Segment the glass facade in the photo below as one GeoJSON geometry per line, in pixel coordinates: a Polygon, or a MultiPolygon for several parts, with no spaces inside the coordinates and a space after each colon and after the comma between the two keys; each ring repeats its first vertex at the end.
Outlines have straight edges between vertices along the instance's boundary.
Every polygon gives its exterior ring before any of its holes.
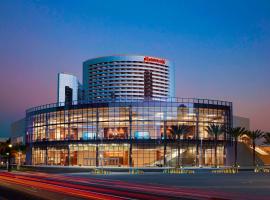
{"type": "MultiPolygon", "coordinates": [[[[232,126],[232,103],[230,102],[201,99],[172,98],[167,101],[151,101],[139,100],[130,102],[122,100],[118,102],[88,103],[87,102],[73,105],[60,106],[56,104],[52,104],[29,109],[26,113],[26,140],[28,148],[27,159],[28,164],[36,165],[91,166],[138,167],[176,166],[178,153],[178,145],[177,141],[172,133],[172,127],[181,124],[185,125],[189,127],[189,132],[181,137],[180,153],[181,157],[181,163],[185,166],[200,166],[198,165],[210,166],[215,164],[215,147],[214,137],[208,134],[205,129],[210,124],[219,124],[228,128],[232,126]]],[[[224,165],[225,159],[225,147],[230,138],[224,133],[218,137],[217,146],[217,165],[224,165]]]]}

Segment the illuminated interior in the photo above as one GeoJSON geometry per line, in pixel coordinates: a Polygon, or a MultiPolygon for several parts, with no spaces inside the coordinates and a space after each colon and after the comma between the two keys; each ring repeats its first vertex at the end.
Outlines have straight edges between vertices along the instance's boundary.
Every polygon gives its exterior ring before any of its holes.
{"type": "MultiPolygon", "coordinates": [[[[206,165],[206,166],[215,164],[215,157],[214,136],[207,133],[206,127],[211,124],[218,124],[227,127],[231,127],[231,104],[217,105],[210,102],[206,103],[161,102],[146,102],[139,104],[132,104],[125,102],[120,105],[102,106],[95,107],[87,105],[80,107],[71,107],[67,109],[61,106],[59,110],[51,109],[43,109],[36,112],[27,113],[27,143],[32,144],[30,164],[37,165],[62,165],[85,166],[109,166],[126,167],[130,166],[145,167],[164,166],[164,164],[175,167],[178,154],[178,144],[175,136],[172,131],[173,126],[184,125],[189,127],[189,132],[181,136],[181,145],[180,150],[181,164],[188,166],[206,165]]],[[[217,165],[224,165],[225,155],[225,141],[229,137],[224,134],[219,135],[217,145],[217,165]]]]}

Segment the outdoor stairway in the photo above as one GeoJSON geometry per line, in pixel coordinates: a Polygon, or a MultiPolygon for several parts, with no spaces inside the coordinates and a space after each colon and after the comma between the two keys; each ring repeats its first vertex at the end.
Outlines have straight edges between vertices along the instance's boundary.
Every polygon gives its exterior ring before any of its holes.
{"type": "MultiPolygon", "coordinates": [[[[176,158],[177,160],[178,155],[177,150],[172,150],[172,153],[168,155],[166,155],[166,160],[167,162],[171,162],[171,161],[175,160],[174,162],[176,163],[176,158]]],[[[164,161],[163,160],[163,159],[155,161],[153,164],[150,165],[153,166],[162,165],[164,161]]],[[[181,148],[180,153],[180,155],[183,155],[184,154],[186,150],[182,150],[181,148]]]]}
{"type": "MultiPolygon", "coordinates": [[[[253,150],[248,144],[241,142],[239,142],[238,145],[238,161],[241,167],[242,166],[253,166],[253,150]]],[[[256,153],[256,161],[259,165],[263,165],[264,163],[261,159],[260,155],[257,151],[256,153]]]]}

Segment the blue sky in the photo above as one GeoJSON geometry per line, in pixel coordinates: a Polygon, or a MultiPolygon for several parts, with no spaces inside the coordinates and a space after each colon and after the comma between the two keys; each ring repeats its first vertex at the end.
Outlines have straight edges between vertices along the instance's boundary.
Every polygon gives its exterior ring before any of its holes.
{"type": "Polygon", "coordinates": [[[176,64],[176,89],[178,97],[192,97],[218,99],[233,101],[235,114],[250,117],[252,128],[259,128],[265,130],[270,130],[270,94],[269,90],[270,60],[270,1],[159,1],[67,1],[16,1],[2,0],[0,6],[0,92],[1,96],[0,109],[0,135],[9,135],[8,128],[11,122],[24,116],[25,109],[37,105],[49,103],[56,101],[57,72],[69,72],[81,77],[82,71],[82,61],[98,56],[114,54],[144,54],[168,58],[176,64]]]}

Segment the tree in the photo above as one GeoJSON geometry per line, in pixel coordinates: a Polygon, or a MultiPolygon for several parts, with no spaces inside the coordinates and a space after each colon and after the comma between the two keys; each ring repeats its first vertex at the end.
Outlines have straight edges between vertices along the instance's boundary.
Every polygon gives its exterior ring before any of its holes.
{"type": "Polygon", "coordinates": [[[0,143],[0,155],[5,156],[6,156],[6,153],[9,153],[9,149],[8,145],[9,145],[11,141],[9,138],[6,142],[0,143]]]}
{"type": "Polygon", "coordinates": [[[26,145],[22,144],[17,144],[15,145],[14,145],[12,149],[14,150],[12,151],[16,153],[20,152],[24,154],[26,153],[26,145]]]}
{"type": "Polygon", "coordinates": [[[8,140],[0,145],[0,153],[1,157],[6,157],[6,160],[8,165],[7,167],[9,172],[11,169],[11,163],[12,155],[13,151],[12,153],[12,148],[11,139],[9,138],[8,140]]]}
{"type": "Polygon", "coordinates": [[[254,131],[247,131],[246,134],[252,141],[253,155],[253,166],[255,167],[256,164],[255,159],[256,154],[255,150],[256,146],[256,140],[262,138],[264,136],[264,132],[258,129],[254,131]]]}
{"type": "Polygon", "coordinates": [[[224,134],[224,127],[222,125],[214,124],[210,124],[210,125],[206,127],[206,132],[210,135],[214,136],[215,146],[215,167],[217,167],[217,146],[218,136],[222,134],[223,132],[224,134]]]}
{"type": "Polygon", "coordinates": [[[178,125],[180,124],[173,126],[171,132],[172,130],[172,134],[173,134],[175,139],[177,139],[177,148],[178,152],[177,156],[178,154],[177,161],[177,167],[180,167],[181,166],[180,159],[181,161],[180,156],[180,150],[181,136],[187,134],[189,131],[190,133],[190,127],[185,125],[178,125]]]}
{"type": "Polygon", "coordinates": [[[237,164],[237,155],[238,147],[237,149],[238,145],[238,138],[244,134],[248,133],[247,132],[247,130],[245,128],[241,127],[237,127],[233,128],[229,128],[227,131],[227,132],[234,140],[234,156],[235,154],[234,159],[234,165],[236,168],[237,164]]]}

